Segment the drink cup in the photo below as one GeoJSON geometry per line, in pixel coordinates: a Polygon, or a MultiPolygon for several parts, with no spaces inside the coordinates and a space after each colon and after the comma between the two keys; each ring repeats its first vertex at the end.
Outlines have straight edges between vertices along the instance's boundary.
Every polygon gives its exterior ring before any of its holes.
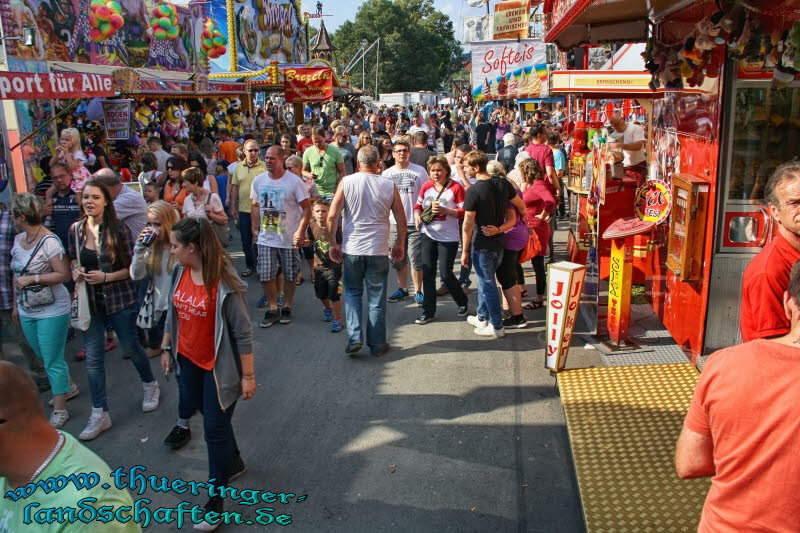
{"type": "Polygon", "coordinates": [[[148,228],[147,231],[142,240],[142,244],[145,246],[150,246],[155,239],[158,234],[158,230],[153,228],[148,228]]]}

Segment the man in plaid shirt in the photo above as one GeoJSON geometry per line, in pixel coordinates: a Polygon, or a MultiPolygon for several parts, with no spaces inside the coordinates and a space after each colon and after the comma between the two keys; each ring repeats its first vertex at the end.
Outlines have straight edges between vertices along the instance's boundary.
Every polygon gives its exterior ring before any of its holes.
{"type": "MultiPolygon", "coordinates": [[[[5,333],[9,336],[8,341],[13,345],[19,345],[24,359],[30,369],[32,375],[41,393],[49,390],[50,385],[41,360],[35,354],[26,341],[19,327],[18,321],[12,320],[12,312],[14,307],[12,285],[13,279],[10,267],[11,251],[15,237],[18,232],[13,224],[11,215],[8,210],[4,209],[0,212],[0,331],[5,333]]],[[[8,360],[3,350],[4,339],[0,338],[0,360],[8,360]]]]}

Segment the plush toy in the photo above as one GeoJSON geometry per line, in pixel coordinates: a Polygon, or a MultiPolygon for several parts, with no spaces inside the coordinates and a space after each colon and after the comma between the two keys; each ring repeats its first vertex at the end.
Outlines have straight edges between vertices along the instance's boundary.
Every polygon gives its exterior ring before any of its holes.
{"type": "Polygon", "coordinates": [[[173,104],[166,108],[164,112],[164,120],[162,121],[164,132],[173,137],[178,137],[181,131],[181,124],[182,118],[180,108],[173,104]]]}
{"type": "Polygon", "coordinates": [[[137,122],[136,126],[138,131],[145,131],[150,124],[152,116],[152,110],[148,107],[142,104],[136,109],[135,118],[137,122]]]}
{"type": "Polygon", "coordinates": [[[201,38],[201,53],[209,58],[216,58],[225,54],[226,50],[227,40],[218,28],[212,19],[206,18],[201,38]]]}

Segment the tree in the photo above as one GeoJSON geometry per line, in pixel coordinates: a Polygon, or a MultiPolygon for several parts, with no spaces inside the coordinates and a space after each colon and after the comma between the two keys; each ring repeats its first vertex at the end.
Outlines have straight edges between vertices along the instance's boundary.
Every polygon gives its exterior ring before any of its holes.
{"type": "MultiPolygon", "coordinates": [[[[353,21],[345,21],[331,37],[342,67],[355,56],[364,39],[371,44],[380,36],[379,91],[384,92],[435,90],[460,68],[461,47],[455,37],[450,18],[434,8],[433,0],[367,0],[358,10],[353,21]]],[[[351,82],[369,92],[374,92],[376,48],[372,48],[365,60],[366,75],[362,80],[361,65],[357,64],[351,71],[351,82]]]]}

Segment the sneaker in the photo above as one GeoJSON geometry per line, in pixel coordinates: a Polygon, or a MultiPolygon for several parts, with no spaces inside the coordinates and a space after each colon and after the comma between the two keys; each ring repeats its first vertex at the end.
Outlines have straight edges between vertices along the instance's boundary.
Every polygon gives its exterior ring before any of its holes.
{"type": "Polygon", "coordinates": [[[349,344],[349,342],[345,349],[345,352],[349,354],[355,354],[361,351],[363,345],[359,343],[357,344],[349,344]]]}
{"type": "Polygon", "coordinates": [[[458,316],[462,317],[467,315],[469,310],[467,305],[463,305],[465,306],[459,306],[457,312],[458,316]]]}
{"type": "Polygon", "coordinates": [[[416,324],[420,325],[424,325],[429,323],[433,321],[435,317],[434,316],[427,313],[423,312],[415,321],[416,324]]]}
{"type": "Polygon", "coordinates": [[[77,436],[82,440],[91,440],[97,437],[101,433],[111,428],[112,425],[109,413],[101,408],[94,408],[93,406],[91,415],[84,430],[77,436]]]}
{"type": "Polygon", "coordinates": [[[406,290],[399,287],[393,294],[388,297],[388,302],[396,302],[400,301],[409,296],[409,292],[406,290]]]}
{"type": "MultiPolygon", "coordinates": [[[[210,498],[204,507],[204,511],[202,517],[211,512],[217,513],[216,518],[223,512],[223,498],[219,496],[215,496],[210,498]]],[[[203,520],[193,525],[193,530],[204,531],[214,531],[219,527],[221,520],[216,523],[212,524],[203,520]]]]}
{"type": "Polygon", "coordinates": [[[287,307],[282,307],[280,310],[280,318],[279,320],[280,324],[287,324],[291,323],[292,319],[291,312],[291,308],[287,307]]]}
{"type": "Polygon", "coordinates": [[[56,429],[60,429],[69,418],[69,413],[65,410],[54,410],[51,415],[49,421],[50,425],[56,429]]]}
{"type": "Polygon", "coordinates": [[[443,296],[447,294],[448,292],[448,290],[446,286],[443,285],[439,287],[436,292],[438,296],[443,296]]]}
{"type": "Polygon", "coordinates": [[[332,320],[333,316],[333,309],[331,308],[324,308],[323,311],[323,315],[322,320],[326,322],[330,322],[332,320]]]}
{"type": "Polygon", "coordinates": [[[259,299],[257,303],[257,307],[260,308],[265,308],[267,305],[267,300],[266,296],[262,295],[259,299]]]}
{"type": "Polygon", "coordinates": [[[424,297],[422,293],[418,292],[415,295],[414,300],[415,298],[415,302],[418,306],[422,306],[424,299],[424,297]]]}
{"type": "Polygon", "coordinates": [[[278,307],[283,307],[285,304],[285,295],[283,294],[279,294],[277,297],[277,303],[278,307]]]}
{"type": "Polygon", "coordinates": [[[164,445],[165,445],[174,450],[179,449],[186,445],[191,439],[191,431],[188,427],[186,428],[176,425],[164,440],[164,445]]]}
{"type": "MultiPolygon", "coordinates": [[[[65,398],[67,401],[75,397],[79,394],[79,390],[76,384],[73,383],[70,390],[66,393],[66,398],[65,398]]],[[[54,399],[50,398],[52,399],[49,402],[49,406],[54,406],[54,399]]]]}
{"type": "Polygon", "coordinates": [[[75,354],[74,359],[77,361],[84,361],[86,358],[86,351],[85,347],[84,347],[75,354]]]}
{"type": "Polygon", "coordinates": [[[488,319],[483,319],[475,315],[471,316],[468,316],[467,319],[468,324],[469,324],[476,327],[481,327],[488,323],[488,319]]]}
{"type": "Polygon", "coordinates": [[[375,357],[380,357],[387,353],[390,350],[391,346],[387,343],[385,344],[379,348],[373,351],[371,351],[371,355],[375,357]]]}
{"type": "Polygon", "coordinates": [[[525,314],[521,314],[517,316],[512,316],[508,318],[503,320],[503,325],[504,329],[506,328],[517,329],[521,329],[527,327],[527,321],[524,315],[525,314]]]}
{"type": "Polygon", "coordinates": [[[104,345],[104,350],[105,352],[109,352],[115,349],[117,346],[115,339],[111,338],[113,339],[106,339],[106,341],[104,345]]]}
{"type": "Polygon", "coordinates": [[[500,338],[505,336],[505,330],[502,328],[498,330],[494,328],[492,324],[487,322],[484,326],[474,328],[474,333],[480,336],[492,337],[496,338],[500,338]]]}
{"type": "Polygon", "coordinates": [[[233,462],[229,476],[228,483],[240,477],[246,473],[246,467],[240,454],[237,453],[234,457],[233,462]]]}
{"type": "Polygon", "coordinates": [[[278,321],[278,312],[276,311],[269,310],[265,312],[264,318],[259,324],[261,328],[268,328],[278,321]]]}
{"type": "Polygon", "coordinates": [[[160,390],[157,380],[150,383],[143,383],[143,395],[142,410],[145,412],[149,412],[154,410],[159,406],[160,390]]]}
{"type": "Polygon", "coordinates": [[[342,321],[340,320],[332,320],[331,325],[331,331],[332,333],[336,333],[342,331],[343,327],[342,321]]]}

